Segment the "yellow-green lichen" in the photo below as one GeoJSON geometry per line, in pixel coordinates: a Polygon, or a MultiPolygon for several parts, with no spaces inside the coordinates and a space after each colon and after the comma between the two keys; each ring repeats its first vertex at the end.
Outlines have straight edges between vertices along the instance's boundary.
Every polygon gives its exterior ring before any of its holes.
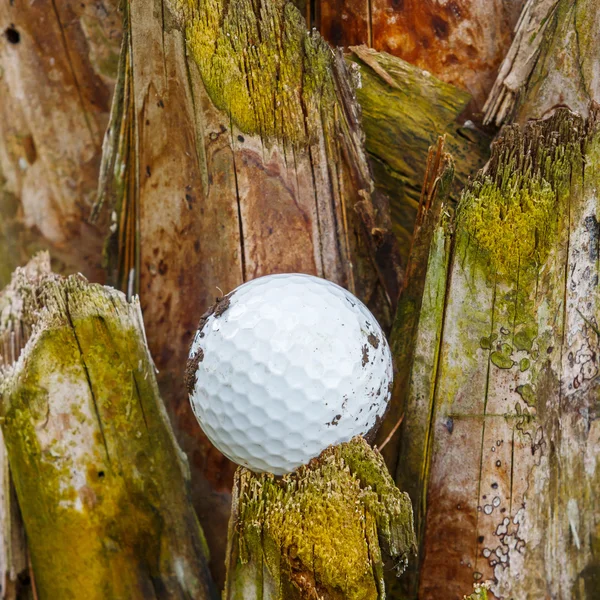
{"type": "Polygon", "coordinates": [[[467,233],[491,267],[492,272],[510,279],[516,279],[523,274],[535,272],[545,263],[558,238],[562,212],[565,205],[563,196],[567,193],[572,169],[581,164],[581,122],[574,123],[569,111],[558,111],[550,120],[530,123],[522,129],[515,127],[509,128],[495,146],[489,165],[464,192],[459,205],[457,223],[459,231],[467,233]]]}
{"type": "Polygon", "coordinates": [[[332,72],[333,53],[316,31],[309,32],[303,17],[295,6],[287,0],[273,0],[258,4],[248,0],[229,2],[222,0],[172,0],[172,7],[182,23],[191,54],[198,66],[207,91],[217,108],[226,111],[237,126],[244,132],[258,134],[265,138],[277,138],[303,145],[314,139],[322,120],[325,124],[333,119],[335,94],[332,72]]]}
{"type": "Polygon", "coordinates": [[[408,557],[415,549],[412,510],[409,498],[396,488],[379,454],[370,449],[361,437],[326,451],[317,460],[293,474],[278,480],[268,475],[255,475],[244,470],[240,478],[240,503],[237,527],[240,534],[240,556],[243,563],[263,556],[272,577],[290,581],[300,588],[318,585],[321,589],[348,599],[380,598],[384,592],[382,550],[403,568],[408,557]]]}
{"type": "Polygon", "coordinates": [[[480,249],[485,252],[496,271],[503,275],[517,274],[522,265],[531,264],[540,265],[545,261],[556,235],[557,227],[557,212],[556,194],[550,183],[541,177],[527,180],[521,173],[508,174],[506,181],[500,187],[492,178],[486,178],[465,192],[462,201],[462,224],[476,242],[480,249]]]}
{"type": "Polygon", "coordinates": [[[489,596],[488,592],[491,586],[490,582],[486,582],[482,583],[478,583],[474,584],[474,591],[468,596],[464,596],[464,600],[488,600],[489,596]]]}

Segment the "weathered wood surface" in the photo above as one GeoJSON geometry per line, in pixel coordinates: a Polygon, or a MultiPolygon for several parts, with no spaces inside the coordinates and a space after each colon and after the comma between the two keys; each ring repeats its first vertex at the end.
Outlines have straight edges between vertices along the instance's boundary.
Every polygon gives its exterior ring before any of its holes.
{"type": "Polygon", "coordinates": [[[116,216],[107,254],[115,283],[131,292],[139,289],[151,350],[159,370],[159,382],[178,437],[191,462],[194,501],[211,547],[211,566],[216,574],[222,571],[233,468],[204,438],[190,409],[182,379],[188,348],[200,316],[218,295],[249,279],[273,272],[302,272],[320,275],[349,288],[370,306],[384,326],[390,325],[400,285],[399,260],[385,200],[374,195],[349,74],[341,56],[335,55],[316,32],[307,32],[303,18],[290,2],[271,0],[258,7],[248,2],[210,2],[200,5],[182,0],[167,3],[132,0],[127,6],[126,44],[104,154],[100,196],[105,209],[116,216]]]}
{"type": "Polygon", "coordinates": [[[117,0],[101,0],[97,2],[7,0],[0,3],[0,238],[0,287],[6,285],[15,266],[24,263],[38,248],[50,248],[56,266],[65,271],[79,271],[96,280],[103,280],[102,243],[107,230],[105,214],[93,227],[88,220],[96,192],[102,140],[108,119],[117,68],[122,26],[117,0]]]}
{"type": "Polygon", "coordinates": [[[0,599],[5,600],[33,600],[32,589],[32,580],[26,544],[25,534],[18,504],[9,468],[8,459],[3,437],[0,431],[0,471],[1,475],[0,492],[0,599]]]}
{"type": "Polygon", "coordinates": [[[410,259],[406,267],[404,285],[400,299],[390,342],[394,358],[395,370],[393,393],[386,418],[376,436],[376,444],[380,446],[382,454],[391,473],[397,473],[399,455],[412,467],[400,470],[402,477],[398,482],[402,489],[410,493],[416,517],[416,527],[418,536],[425,521],[424,507],[420,484],[420,457],[423,451],[421,444],[427,437],[428,421],[412,414],[407,403],[409,392],[426,398],[431,396],[431,383],[435,377],[436,351],[441,323],[441,308],[445,298],[446,281],[443,276],[435,278],[426,273],[435,271],[441,274],[447,269],[448,249],[444,239],[437,233],[441,218],[446,219],[455,206],[450,197],[454,174],[454,160],[445,150],[442,137],[437,145],[430,148],[427,164],[427,168],[410,250],[410,259]],[[401,436],[392,432],[400,419],[407,419],[401,436]],[[406,458],[407,452],[416,458],[406,458]]]}
{"type": "Polygon", "coordinates": [[[511,44],[514,28],[525,0],[386,0],[318,0],[313,3],[303,3],[308,22],[315,26],[330,43],[337,46],[365,45],[392,54],[426,70],[446,82],[467,90],[473,98],[470,110],[476,113],[480,111],[495,80],[498,68],[511,44]]]}
{"type": "Polygon", "coordinates": [[[600,6],[596,0],[528,0],[525,7],[512,45],[499,71],[498,77],[484,108],[486,122],[515,122],[524,123],[527,119],[547,117],[556,107],[565,106],[586,117],[591,101],[600,102],[600,59],[596,50],[600,41],[600,6]]]}
{"type": "Polygon", "coordinates": [[[390,570],[400,577],[409,561],[414,561],[415,543],[412,509],[407,495],[396,488],[380,455],[361,438],[355,438],[350,442],[325,450],[322,455],[294,474],[277,479],[269,475],[256,475],[241,467],[236,474],[233,492],[233,506],[229,532],[225,600],[294,600],[323,598],[355,600],[382,599],[386,597],[384,574],[390,570]]]}
{"type": "Polygon", "coordinates": [[[451,194],[452,200],[457,200],[467,180],[481,168],[489,156],[490,137],[464,118],[464,112],[471,100],[470,94],[440,80],[400,59],[383,52],[377,52],[364,46],[349,48],[348,61],[357,66],[360,82],[356,94],[362,110],[362,123],[365,134],[365,144],[377,190],[389,199],[394,233],[396,234],[404,261],[408,259],[425,173],[428,149],[440,135],[445,136],[445,148],[454,156],[455,176],[451,194]]]}
{"type": "Polygon", "coordinates": [[[474,581],[492,580],[491,598],[595,598],[599,592],[597,549],[598,545],[600,427],[597,420],[598,324],[598,184],[600,136],[597,107],[593,107],[587,122],[563,109],[549,120],[508,128],[495,146],[490,164],[465,191],[454,220],[443,219],[434,232],[423,299],[419,330],[403,426],[405,438],[398,463],[397,482],[415,481],[411,491],[418,518],[425,518],[420,530],[421,570],[404,592],[406,597],[459,599],[470,592],[474,581]],[[431,376],[426,382],[419,377],[424,363],[431,376]],[[418,435],[416,424],[428,423],[418,435]],[[428,355],[426,364],[417,359],[428,355]]]}
{"type": "Polygon", "coordinates": [[[112,289],[87,283],[80,275],[64,279],[51,273],[47,255],[41,255],[16,273],[10,286],[0,295],[0,365],[0,407],[4,439],[27,534],[38,599],[175,598],[214,598],[206,560],[206,544],[189,496],[187,466],[174,437],[157,388],[153,364],[148,351],[138,300],[128,303],[123,294],[112,289]]]}

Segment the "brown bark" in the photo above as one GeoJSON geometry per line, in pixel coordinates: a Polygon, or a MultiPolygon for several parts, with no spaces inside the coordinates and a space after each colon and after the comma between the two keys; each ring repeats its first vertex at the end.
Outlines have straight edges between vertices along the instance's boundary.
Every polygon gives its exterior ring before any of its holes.
{"type": "Polygon", "coordinates": [[[188,347],[200,316],[215,299],[246,280],[273,272],[304,272],[322,276],[349,288],[370,306],[385,327],[390,324],[399,288],[399,261],[385,201],[374,196],[349,76],[342,58],[334,56],[316,33],[307,34],[303,20],[292,4],[277,0],[266,4],[263,13],[245,2],[190,8],[185,2],[166,4],[134,0],[128,5],[126,43],[107,141],[100,188],[103,207],[116,216],[107,252],[115,283],[131,292],[139,290],[147,327],[149,345],[159,370],[159,382],[179,439],[191,462],[194,501],[211,547],[212,569],[222,577],[225,529],[228,517],[233,468],[200,432],[184,390],[183,375],[188,347]],[[291,77],[292,95],[279,86],[280,77],[291,77]],[[286,32],[285,38],[270,26],[276,21],[286,32]],[[216,38],[207,45],[197,45],[206,35],[216,38]],[[263,61],[253,64],[255,50],[263,61]],[[280,71],[270,69],[277,62],[280,71]]]}
{"type": "Polygon", "coordinates": [[[510,45],[514,29],[525,0],[457,0],[450,2],[435,0],[316,0],[313,22],[326,39],[334,45],[347,46],[365,44],[377,50],[387,52],[424,69],[447,82],[467,90],[473,97],[472,111],[480,112],[493,83],[498,69],[510,45]]]}
{"type": "Polygon", "coordinates": [[[17,0],[0,4],[0,216],[0,251],[4,257],[0,285],[5,285],[14,266],[21,264],[39,247],[48,247],[61,270],[79,271],[96,280],[103,280],[101,251],[106,228],[103,218],[94,227],[87,222],[95,199],[102,141],[109,113],[121,39],[121,16],[117,9],[118,1],[106,0],[93,3],[46,0],[34,3],[17,0]]]}

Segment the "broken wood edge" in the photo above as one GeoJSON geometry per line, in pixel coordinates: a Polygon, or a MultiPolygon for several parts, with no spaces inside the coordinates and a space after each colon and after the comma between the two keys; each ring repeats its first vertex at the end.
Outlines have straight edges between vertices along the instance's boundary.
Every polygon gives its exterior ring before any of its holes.
{"type": "Polygon", "coordinates": [[[234,499],[228,541],[227,581],[224,598],[230,600],[245,598],[316,598],[321,596],[336,598],[385,598],[384,570],[394,567],[399,576],[404,570],[409,560],[416,552],[412,508],[407,495],[396,488],[378,451],[371,449],[363,438],[357,437],[349,442],[327,449],[317,458],[295,472],[280,479],[268,474],[255,474],[243,468],[237,469],[234,486],[234,499]]]}
{"type": "Polygon", "coordinates": [[[182,593],[198,599],[216,598],[207,567],[208,549],[189,497],[187,461],[176,443],[156,385],[153,366],[145,340],[137,297],[129,304],[121,292],[87,282],[82,276],[60,277],[51,273],[47,254],[35,257],[27,267],[17,270],[11,284],[0,296],[0,336],[4,357],[0,375],[0,411],[6,447],[27,534],[39,598],[83,597],[92,599],[112,597],[147,598],[159,593],[161,598],[180,598],[182,593]]]}

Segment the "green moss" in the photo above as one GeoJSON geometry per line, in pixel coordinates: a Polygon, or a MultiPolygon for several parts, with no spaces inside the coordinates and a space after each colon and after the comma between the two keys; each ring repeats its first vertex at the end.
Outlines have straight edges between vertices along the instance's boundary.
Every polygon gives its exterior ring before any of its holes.
{"type": "Polygon", "coordinates": [[[557,226],[555,194],[550,183],[542,178],[524,180],[520,173],[512,173],[501,187],[493,179],[487,178],[466,192],[462,200],[463,225],[472,237],[489,258],[495,271],[505,275],[517,273],[521,265],[528,264],[540,265],[545,261],[556,235],[557,226]]]}
{"type": "Polygon", "coordinates": [[[468,233],[495,274],[510,279],[537,270],[545,263],[558,238],[558,228],[564,204],[559,199],[561,192],[568,186],[572,164],[581,161],[581,143],[580,132],[566,111],[560,111],[548,121],[531,123],[523,129],[509,128],[495,146],[489,168],[480,174],[462,195],[457,216],[457,226],[468,233]]]}
{"type": "Polygon", "coordinates": [[[327,450],[316,460],[296,473],[277,479],[267,475],[256,475],[246,471],[242,472],[238,529],[240,533],[240,557],[244,563],[262,556],[274,580],[289,579],[305,591],[317,582],[320,588],[349,599],[377,598],[383,595],[383,570],[380,545],[403,568],[408,557],[415,549],[411,504],[409,498],[395,487],[379,454],[370,449],[361,437],[350,442],[327,450]]]}
{"type": "Polygon", "coordinates": [[[160,402],[152,370],[137,321],[137,309],[128,305],[122,296],[100,286],[90,285],[77,276],[64,280],[48,275],[29,289],[17,287],[25,314],[42,319],[33,325],[37,331],[14,370],[0,371],[0,389],[3,433],[35,571],[37,588],[41,598],[132,598],[146,598],[151,582],[159,582],[166,589],[164,597],[206,597],[204,539],[188,498],[180,456],[160,402]]]}
{"type": "Polygon", "coordinates": [[[198,66],[207,90],[217,108],[226,111],[242,132],[258,134],[265,138],[275,138],[287,140],[297,144],[306,144],[316,137],[322,118],[325,123],[334,119],[331,102],[335,100],[331,50],[316,31],[310,32],[301,14],[294,5],[286,0],[273,0],[259,4],[246,0],[227,2],[220,0],[204,0],[199,4],[194,0],[173,0],[173,5],[183,24],[191,53],[198,66]]]}

